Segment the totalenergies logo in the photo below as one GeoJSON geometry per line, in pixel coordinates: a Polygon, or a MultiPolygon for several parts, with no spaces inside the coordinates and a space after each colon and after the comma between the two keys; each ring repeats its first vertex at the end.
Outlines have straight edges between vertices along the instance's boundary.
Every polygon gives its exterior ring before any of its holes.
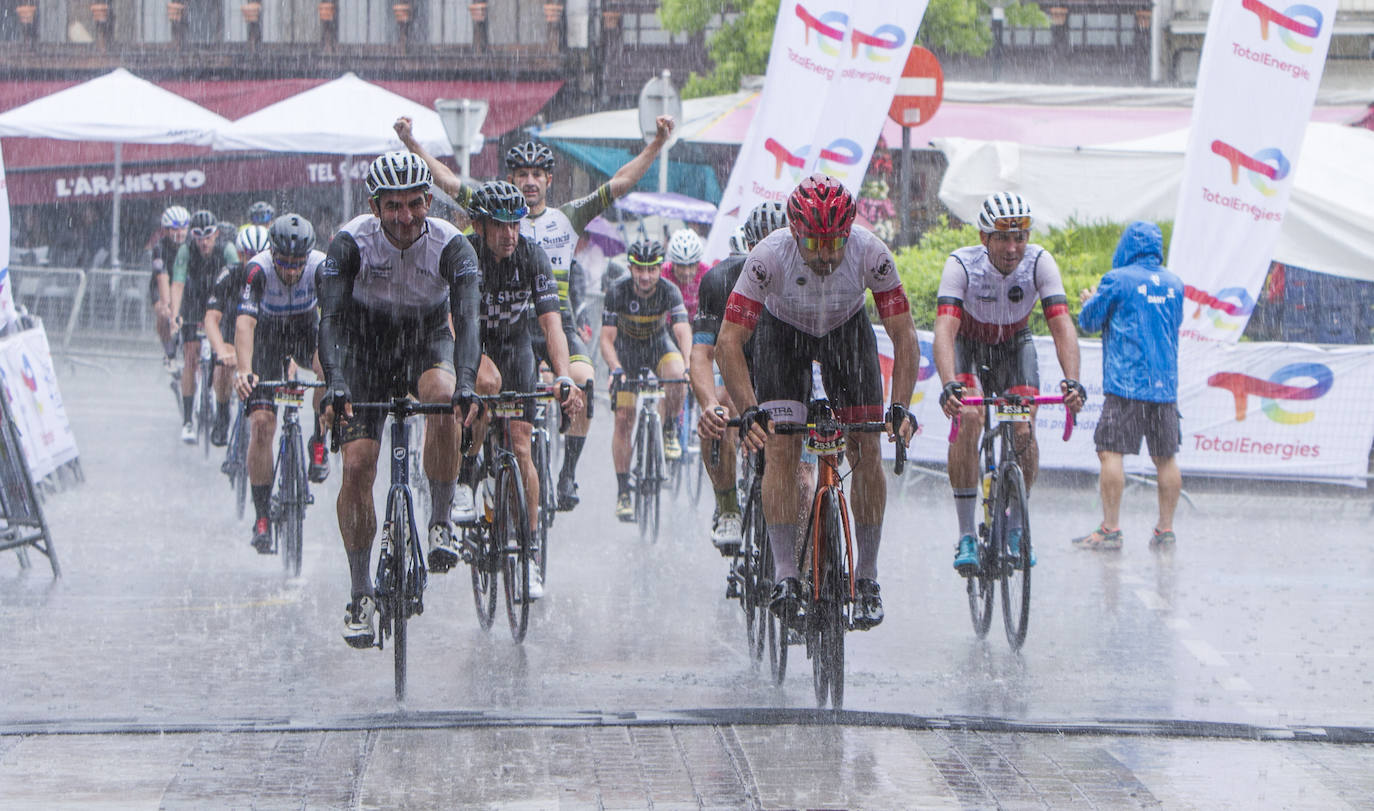
{"type": "Polygon", "coordinates": [[[1277,370],[1268,381],[1238,372],[1220,372],[1208,377],[1208,385],[1230,391],[1235,399],[1236,421],[1244,421],[1248,408],[1248,397],[1252,394],[1261,398],[1261,407],[1266,416],[1274,422],[1286,425],[1294,425],[1309,422],[1315,417],[1315,411],[1288,411],[1279,406],[1278,400],[1302,401],[1319,399],[1333,386],[1334,376],[1329,367],[1318,363],[1291,363],[1277,370]],[[1312,380],[1312,384],[1305,387],[1288,385],[1289,381],[1302,379],[1312,380]]]}
{"type": "Polygon", "coordinates": [[[1227,160],[1230,165],[1232,185],[1238,184],[1240,169],[1244,168],[1247,172],[1251,184],[1264,195],[1269,196],[1276,194],[1278,189],[1266,182],[1266,179],[1277,182],[1286,178],[1291,169],[1291,163],[1278,148],[1267,148],[1248,156],[1236,148],[1220,140],[1214,140],[1211,145],[1211,151],[1227,160]]]}
{"type": "Polygon", "coordinates": [[[1200,304],[1194,313],[1193,318],[1201,318],[1205,311],[1213,326],[1219,329],[1232,331],[1240,329],[1243,319],[1251,314],[1256,303],[1246,288],[1240,287],[1223,288],[1214,295],[1205,290],[1188,285],[1185,289],[1185,298],[1200,304]]]}
{"type": "Polygon", "coordinates": [[[814,33],[816,46],[827,56],[838,56],[842,53],[841,45],[848,36],[850,43],[850,58],[858,58],[861,51],[867,60],[873,62],[886,62],[891,60],[893,52],[899,51],[906,42],[906,35],[899,26],[892,24],[881,25],[870,33],[850,28],[848,14],[838,11],[829,11],[818,15],[812,14],[801,2],[795,5],[795,14],[802,21],[804,28],[804,42],[811,46],[814,33]]]}
{"type": "Polygon", "coordinates": [[[22,363],[21,366],[21,377],[24,384],[30,391],[36,393],[37,389],[37,379],[33,367],[27,354],[21,354],[22,363]]]}
{"type": "Polygon", "coordinates": [[[1279,37],[1286,47],[1295,52],[1304,54],[1312,52],[1314,45],[1297,38],[1315,39],[1320,33],[1323,21],[1323,14],[1317,8],[1306,4],[1296,4],[1288,7],[1281,12],[1257,0],[1242,0],[1242,7],[1256,14],[1260,22],[1260,31],[1262,40],[1268,41],[1271,22],[1278,26],[1279,37]],[[1308,22],[1303,22],[1301,18],[1305,18],[1308,22]]]}
{"type": "MultiPolygon", "coordinates": [[[[815,171],[825,173],[842,180],[847,176],[848,172],[843,167],[851,167],[858,164],[864,153],[862,147],[855,141],[845,138],[838,138],[820,150],[815,171]]],[[[794,181],[798,181],[805,169],[812,147],[811,145],[805,145],[795,150],[790,150],[771,136],[765,140],[764,147],[776,160],[774,178],[779,179],[785,167],[789,169],[794,181]]]]}
{"type": "MultiPolygon", "coordinates": [[[[923,340],[918,340],[920,356],[918,364],[917,383],[924,381],[933,376],[936,370],[933,359],[933,346],[931,342],[923,340]]],[[[894,359],[879,351],[880,368],[884,379],[885,397],[890,394],[890,387],[893,374],[894,359]]],[[[924,393],[917,389],[912,394],[910,405],[914,406],[924,400],[924,393]]]]}

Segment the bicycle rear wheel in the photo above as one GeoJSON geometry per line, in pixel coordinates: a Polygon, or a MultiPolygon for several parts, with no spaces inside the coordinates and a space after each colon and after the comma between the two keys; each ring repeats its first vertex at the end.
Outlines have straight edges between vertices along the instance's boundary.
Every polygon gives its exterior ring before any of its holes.
{"type": "Polygon", "coordinates": [[[502,557],[502,572],[507,613],[513,639],[517,643],[522,642],[527,632],[529,611],[528,569],[530,558],[530,536],[522,483],[519,472],[513,460],[507,459],[499,464],[496,482],[496,507],[494,528],[497,549],[502,557]]]}
{"type": "Polygon", "coordinates": [[[279,539],[279,551],[286,577],[299,577],[302,561],[303,521],[305,506],[305,482],[300,435],[298,430],[288,430],[282,441],[282,457],[279,464],[280,478],[278,491],[280,508],[277,535],[279,539]]]}
{"type": "Polygon", "coordinates": [[[1007,638],[1012,650],[1019,650],[1025,640],[1029,621],[1031,592],[1031,536],[1025,486],[1022,472],[1017,464],[1010,463],[1003,466],[999,479],[998,495],[995,501],[993,543],[999,561],[998,570],[1001,585],[1003,618],[1007,638]],[[1018,555],[1012,557],[1009,541],[1009,532],[1019,528],[1021,533],[1018,555]],[[1012,516],[1019,512],[1020,521],[1012,523],[1012,516]]]}
{"type": "Polygon", "coordinates": [[[821,581],[819,602],[810,603],[807,614],[809,652],[813,663],[813,683],[818,707],[824,708],[828,701],[833,710],[842,709],[844,693],[844,634],[846,629],[845,604],[847,596],[847,576],[845,571],[843,526],[838,494],[832,490],[822,497],[821,534],[817,541],[823,543],[822,570],[812,574],[821,581]]]}

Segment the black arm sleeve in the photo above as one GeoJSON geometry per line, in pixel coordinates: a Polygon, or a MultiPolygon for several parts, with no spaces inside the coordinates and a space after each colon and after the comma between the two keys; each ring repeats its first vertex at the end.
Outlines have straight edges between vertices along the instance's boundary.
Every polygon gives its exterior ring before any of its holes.
{"type": "Polygon", "coordinates": [[[481,279],[476,252],[468,240],[458,235],[446,245],[440,256],[440,273],[450,284],[449,299],[455,334],[453,359],[456,377],[456,393],[473,393],[477,369],[481,357],[480,290],[481,279]]]}
{"type": "Polygon", "coordinates": [[[360,253],[356,243],[350,234],[341,231],[331,242],[325,261],[321,265],[317,274],[318,298],[321,310],[317,349],[327,384],[348,383],[342,379],[342,357],[343,319],[352,296],[354,282],[360,269],[360,253]]]}

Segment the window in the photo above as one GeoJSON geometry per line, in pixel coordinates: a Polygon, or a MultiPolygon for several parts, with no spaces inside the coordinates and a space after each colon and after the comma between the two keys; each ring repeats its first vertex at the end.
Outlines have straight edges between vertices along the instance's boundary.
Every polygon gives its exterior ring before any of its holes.
{"type": "Polygon", "coordinates": [[[685,45],[690,43],[690,37],[686,34],[671,34],[664,29],[656,12],[644,12],[640,13],[626,13],[623,18],[623,41],[626,46],[640,45],[644,46],[685,45]]]}
{"type": "Polygon", "coordinates": [[[1116,13],[1092,13],[1070,14],[1068,19],[1069,37],[1070,48],[1095,47],[1126,48],[1137,44],[1137,31],[1134,13],[1116,13]]]}

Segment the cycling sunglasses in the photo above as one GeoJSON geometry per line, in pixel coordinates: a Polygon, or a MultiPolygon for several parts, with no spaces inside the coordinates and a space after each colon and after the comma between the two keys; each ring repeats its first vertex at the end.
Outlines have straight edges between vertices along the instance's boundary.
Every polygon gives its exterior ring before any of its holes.
{"type": "Polygon", "coordinates": [[[274,255],[273,260],[275,264],[279,269],[286,270],[294,270],[305,266],[308,260],[309,256],[291,257],[282,257],[274,255]]]}
{"type": "Polygon", "coordinates": [[[189,233],[192,237],[201,238],[216,234],[218,230],[218,226],[208,226],[210,227],[198,228],[191,228],[189,233]]]}
{"type": "Polygon", "coordinates": [[[505,223],[517,223],[524,219],[528,213],[528,208],[524,206],[514,209],[500,209],[491,211],[490,216],[493,220],[505,223]]]}
{"type": "Polygon", "coordinates": [[[806,236],[799,236],[798,239],[802,247],[808,251],[816,251],[823,250],[834,251],[842,248],[847,244],[848,236],[830,236],[826,237],[806,236]]]}
{"type": "Polygon", "coordinates": [[[1019,216],[1015,217],[1005,217],[996,219],[992,222],[996,231],[1028,231],[1031,226],[1031,217],[1027,216],[1019,216]]]}

